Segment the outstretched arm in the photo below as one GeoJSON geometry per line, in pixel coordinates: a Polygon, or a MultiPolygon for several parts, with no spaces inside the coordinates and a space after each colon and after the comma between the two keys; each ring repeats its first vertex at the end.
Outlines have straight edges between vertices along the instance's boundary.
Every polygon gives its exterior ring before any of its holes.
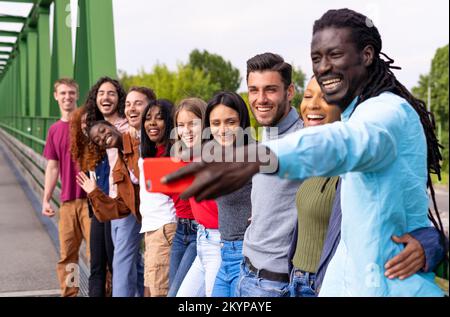
{"type": "Polygon", "coordinates": [[[238,189],[245,185],[256,173],[261,172],[271,173],[276,172],[277,166],[277,158],[269,149],[262,145],[251,144],[247,146],[238,148],[232,153],[226,153],[221,158],[209,163],[204,161],[191,163],[177,171],[162,178],[161,182],[165,184],[170,183],[190,175],[194,175],[195,179],[190,187],[183,192],[180,197],[185,200],[192,196],[198,201],[209,199],[214,199],[220,196],[225,195],[238,189]],[[235,158],[242,158],[240,160],[235,158]]]}

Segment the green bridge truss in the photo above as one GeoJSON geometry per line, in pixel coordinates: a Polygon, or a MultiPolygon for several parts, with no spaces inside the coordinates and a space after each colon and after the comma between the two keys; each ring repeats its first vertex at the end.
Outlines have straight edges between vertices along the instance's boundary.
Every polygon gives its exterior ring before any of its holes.
{"type": "MultiPolygon", "coordinates": [[[[44,173],[47,161],[41,155],[49,126],[59,118],[59,108],[53,97],[53,82],[60,77],[74,78],[80,84],[80,95],[79,104],[83,103],[90,87],[102,76],[117,77],[114,32],[112,0],[78,0],[78,8],[75,48],[73,52],[70,0],[0,0],[0,145],[7,157],[13,162],[18,172],[25,181],[34,198],[29,201],[38,201],[42,200],[45,178],[44,173]],[[29,3],[31,8],[28,16],[14,16],[6,13],[6,7],[25,6],[16,3],[29,3]],[[54,21],[49,21],[52,12],[54,21]]],[[[85,252],[80,252],[80,294],[87,297],[88,289],[89,262],[84,256],[85,252]]],[[[59,209],[61,187],[59,182],[50,201],[55,210],[59,209]]],[[[57,248],[57,225],[59,217],[58,213],[50,221],[49,230],[56,232],[53,238],[57,248]]],[[[40,215],[40,207],[35,207],[35,211],[40,215]]],[[[83,243],[82,250],[87,247],[83,243]]]]}
{"type": "Polygon", "coordinates": [[[59,117],[59,108],[53,97],[53,82],[60,77],[74,78],[80,85],[80,103],[84,102],[88,89],[102,76],[117,77],[112,0],[78,0],[78,19],[77,23],[75,53],[72,48],[72,34],[70,6],[70,0],[0,0],[0,39],[0,127],[20,141],[37,152],[41,153],[48,127],[59,117]],[[15,16],[2,13],[2,3],[31,3],[32,8],[28,16],[15,16]],[[6,30],[3,26],[12,23],[22,25],[21,31],[6,30]],[[1,37],[14,38],[14,41],[3,41],[1,37]],[[53,21],[49,21],[51,7],[53,11],[53,21]],[[50,28],[53,22],[52,35],[50,28]]]}

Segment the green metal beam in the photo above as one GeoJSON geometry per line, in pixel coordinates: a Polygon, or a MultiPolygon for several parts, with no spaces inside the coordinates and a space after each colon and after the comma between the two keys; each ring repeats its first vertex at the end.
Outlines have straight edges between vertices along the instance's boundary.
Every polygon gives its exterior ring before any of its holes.
{"type": "Polygon", "coordinates": [[[0,36],[11,37],[18,37],[20,33],[21,32],[13,31],[0,30],[0,36]]]}
{"type": "Polygon", "coordinates": [[[28,91],[27,87],[28,83],[27,78],[27,43],[25,38],[18,43],[19,47],[19,62],[20,60],[19,66],[19,82],[20,88],[21,102],[20,107],[22,116],[26,116],[28,115],[27,111],[28,107],[28,91]]]}
{"type": "MultiPolygon", "coordinates": [[[[53,44],[51,60],[51,83],[54,83],[57,79],[65,77],[73,78],[73,66],[72,33],[71,26],[67,25],[68,12],[65,10],[70,7],[70,0],[58,0],[54,2],[53,40],[53,44]]],[[[53,97],[53,90],[49,89],[50,107],[50,116],[60,116],[59,106],[53,97]]]]}
{"type": "Polygon", "coordinates": [[[25,23],[27,19],[28,18],[20,16],[16,16],[0,14],[0,22],[15,23],[25,23]]]}
{"type": "Polygon", "coordinates": [[[98,0],[94,1],[84,0],[79,0],[80,20],[80,25],[77,29],[76,54],[75,57],[75,78],[78,82],[80,86],[80,97],[84,100],[89,89],[101,76],[109,76],[117,79],[113,16],[112,0],[98,0]]]}
{"type": "Polygon", "coordinates": [[[40,108],[41,112],[37,114],[41,116],[46,117],[50,116],[50,97],[48,93],[50,89],[51,71],[49,65],[51,65],[50,46],[50,38],[49,17],[50,11],[48,7],[39,7],[39,13],[37,26],[38,38],[37,73],[38,77],[36,90],[37,94],[36,96],[37,104],[40,108]]]}
{"type": "Polygon", "coordinates": [[[11,47],[11,48],[15,46],[15,43],[9,42],[0,42],[0,47],[11,47]]]}
{"type": "Polygon", "coordinates": [[[71,27],[68,23],[70,0],[0,0],[0,1],[29,3],[33,4],[28,17],[0,14],[0,22],[15,23],[23,23],[21,32],[0,29],[0,36],[4,36],[17,38],[17,42],[0,41],[0,48],[9,49],[0,52],[0,123],[5,123],[20,133],[15,133],[16,137],[34,148],[35,142],[24,138],[31,134],[38,139],[43,139],[49,125],[45,118],[59,116],[59,108],[53,98],[52,83],[57,79],[63,77],[74,77],[80,84],[80,101],[84,101],[84,97],[91,86],[102,76],[117,78],[114,33],[112,0],[78,0],[80,21],[78,22],[75,57],[75,67],[73,59],[71,27]],[[50,34],[49,7],[54,3],[53,40],[53,46],[50,51],[50,34]]]}
{"type": "Polygon", "coordinates": [[[38,112],[37,113],[36,96],[37,60],[37,33],[36,29],[29,29],[27,33],[27,83],[28,109],[27,114],[32,117],[36,116],[38,112]]]}

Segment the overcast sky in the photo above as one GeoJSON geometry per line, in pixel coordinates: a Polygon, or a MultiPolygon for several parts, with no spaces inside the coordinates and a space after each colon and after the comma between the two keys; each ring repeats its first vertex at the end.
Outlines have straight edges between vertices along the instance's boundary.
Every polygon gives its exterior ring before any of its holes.
{"type": "MultiPolygon", "coordinates": [[[[246,60],[259,53],[270,51],[282,55],[286,60],[301,68],[308,76],[312,75],[309,53],[313,22],[329,9],[347,7],[368,15],[379,29],[383,42],[383,52],[389,55],[403,69],[396,72],[397,77],[409,88],[417,84],[420,75],[429,72],[431,60],[437,48],[444,46],[449,42],[449,2],[445,0],[376,0],[368,1],[346,0],[319,0],[315,1],[293,0],[163,0],[113,0],[117,63],[118,69],[123,70],[130,74],[136,74],[141,68],[149,72],[157,62],[166,64],[171,69],[175,69],[178,62],[186,62],[190,52],[196,48],[221,55],[241,71],[241,77],[245,74],[246,60]]],[[[0,13],[21,14],[19,8],[29,8],[30,4],[0,2],[0,13]]],[[[240,90],[245,90],[244,79],[240,90]]]]}
{"type": "MultiPolygon", "coordinates": [[[[180,0],[151,1],[145,0],[113,0],[114,9],[117,62],[118,68],[134,74],[140,69],[150,70],[156,62],[167,64],[173,70],[178,62],[186,62],[190,51],[196,48],[219,54],[240,69],[242,77],[245,73],[246,60],[259,53],[269,51],[281,54],[287,61],[299,66],[308,76],[312,74],[309,54],[313,22],[329,9],[347,7],[365,14],[372,19],[382,35],[383,51],[395,60],[396,64],[404,68],[396,73],[399,78],[409,89],[417,83],[419,75],[429,71],[431,60],[436,50],[449,42],[449,2],[445,0],[385,0],[363,1],[349,0],[345,1],[323,0],[314,1],[292,0],[180,0]]],[[[245,81],[240,88],[245,89],[245,81]]]]}

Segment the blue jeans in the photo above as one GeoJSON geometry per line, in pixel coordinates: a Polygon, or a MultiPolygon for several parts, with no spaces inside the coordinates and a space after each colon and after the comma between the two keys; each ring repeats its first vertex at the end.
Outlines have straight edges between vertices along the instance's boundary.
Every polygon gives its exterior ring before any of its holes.
{"type": "Polygon", "coordinates": [[[131,214],[124,218],[111,221],[111,232],[114,245],[113,268],[113,277],[112,281],[113,291],[113,297],[143,297],[144,287],[143,275],[144,271],[143,260],[140,251],[142,236],[140,233],[141,226],[133,215],[131,214]]]}
{"type": "Polygon", "coordinates": [[[256,274],[250,271],[246,264],[242,260],[240,273],[238,283],[236,289],[236,297],[289,297],[289,282],[284,282],[274,281],[262,278],[256,274]]]}
{"type": "Polygon", "coordinates": [[[290,280],[289,289],[291,297],[317,297],[314,286],[315,280],[315,274],[313,273],[307,272],[294,268],[293,269],[290,276],[290,280]]]}
{"type": "Polygon", "coordinates": [[[181,284],[195,259],[197,254],[197,249],[196,244],[198,224],[195,220],[180,218],[178,220],[176,232],[173,241],[170,256],[169,279],[170,287],[167,297],[175,297],[181,284]]]}
{"type": "Polygon", "coordinates": [[[240,272],[240,266],[243,259],[242,251],[243,243],[242,239],[237,241],[221,241],[221,259],[222,257],[221,265],[217,274],[212,294],[213,297],[231,297],[235,296],[236,288],[240,272]]]}
{"type": "Polygon", "coordinates": [[[220,267],[221,260],[220,241],[220,233],[218,229],[208,229],[199,224],[197,234],[197,255],[182,283],[177,293],[176,297],[211,297],[213,288],[218,271],[220,267]]]}

